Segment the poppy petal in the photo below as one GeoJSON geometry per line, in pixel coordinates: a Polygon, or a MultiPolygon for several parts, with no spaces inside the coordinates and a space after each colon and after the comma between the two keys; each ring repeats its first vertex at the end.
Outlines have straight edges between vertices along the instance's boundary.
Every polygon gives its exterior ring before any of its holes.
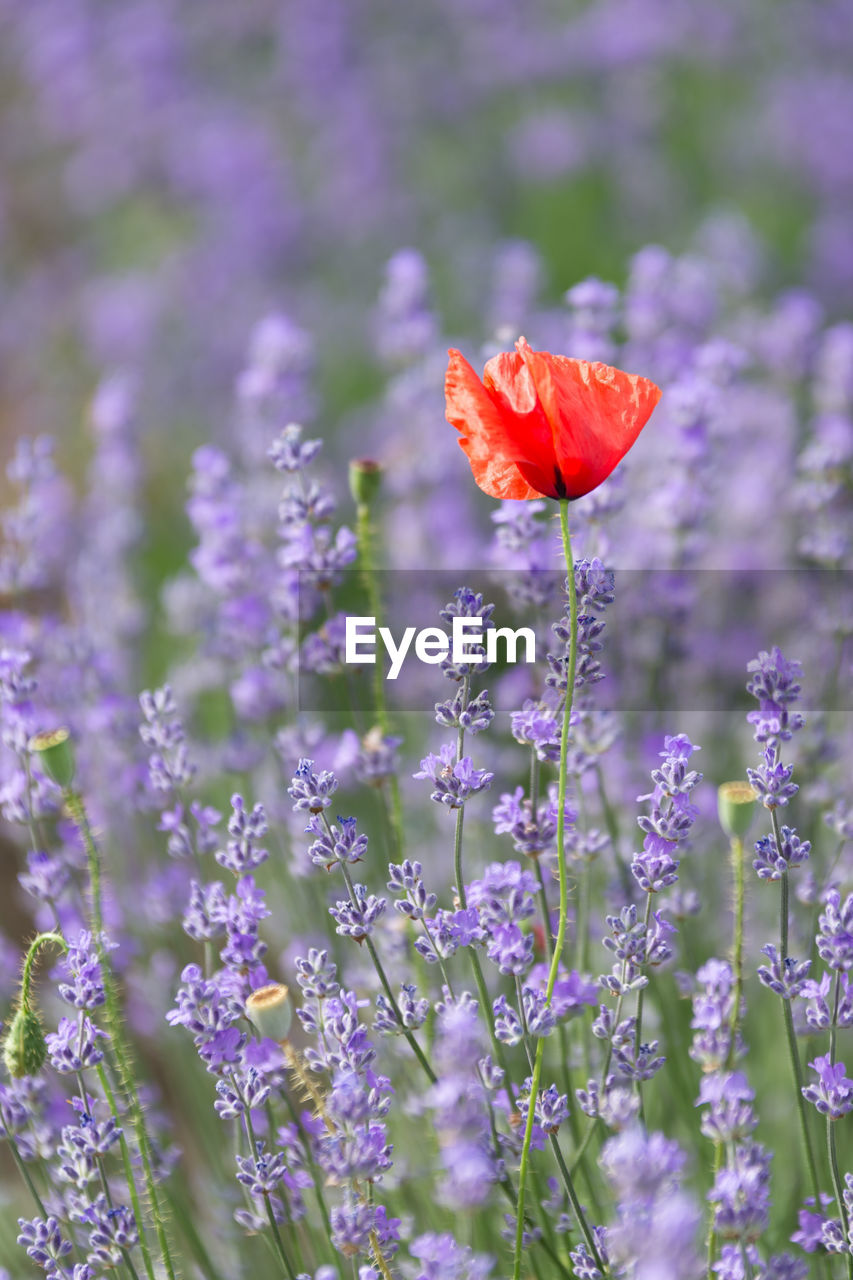
{"type": "Polygon", "coordinates": [[[475,481],[490,496],[500,499],[528,499],[540,497],[541,493],[524,478],[510,455],[514,453],[514,449],[507,450],[506,411],[501,410],[474,370],[458,350],[450,350],[445,385],[447,420],[460,432],[459,443],[469,460],[475,481]]]}
{"type": "Polygon", "coordinates": [[[513,461],[526,481],[541,495],[559,497],[559,479],[553,431],[537,395],[536,386],[524,361],[517,351],[497,355],[488,361],[484,369],[483,382],[500,409],[504,451],[513,461]]]}
{"type": "Polygon", "coordinates": [[[518,345],[519,354],[530,372],[540,403],[553,431],[557,459],[566,497],[577,498],[594,489],[608,477],[634,443],[660,398],[660,389],[649,380],[600,363],[592,363],[534,351],[521,341],[518,345]]]}

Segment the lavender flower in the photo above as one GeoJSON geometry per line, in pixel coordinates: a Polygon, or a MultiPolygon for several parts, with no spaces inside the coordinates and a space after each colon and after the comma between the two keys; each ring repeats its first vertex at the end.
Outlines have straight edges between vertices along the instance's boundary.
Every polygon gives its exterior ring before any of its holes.
{"type": "Polygon", "coordinates": [[[457,760],[455,745],[443,744],[438,755],[431,753],[421,761],[421,769],[413,775],[416,779],[427,779],[434,784],[431,799],[452,809],[461,808],[470,796],[490,787],[494,774],[485,770],[476,770],[470,757],[465,756],[457,760]]]}
{"type": "Polygon", "coordinates": [[[817,1082],[804,1087],[802,1091],[804,1097],[814,1105],[821,1114],[825,1115],[831,1120],[837,1120],[853,1110],[853,1081],[846,1078],[844,1064],[840,1062],[833,1062],[829,1054],[815,1058],[809,1065],[817,1075],[817,1082]]]}
{"type": "Polygon", "coordinates": [[[242,797],[235,794],[231,800],[233,813],[228,823],[228,830],[231,837],[224,850],[216,851],[216,861],[236,876],[240,876],[256,870],[268,857],[268,851],[258,844],[268,832],[268,824],[263,805],[256,804],[250,814],[246,811],[242,797]]]}
{"type": "Polygon", "coordinates": [[[353,887],[354,901],[346,900],[339,900],[335,907],[330,907],[329,911],[336,923],[336,932],[342,936],[349,936],[359,943],[372,934],[376,923],[386,910],[387,899],[370,894],[363,884],[356,883],[353,887]]]}
{"type": "Polygon", "coordinates": [[[166,685],[159,689],[142,693],[139,700],[144,720],[139,732],[143,742],[151,751],[149,758],[149,773],[152,784],[156,790],[166,792],[178,790],[188,784],[194,775],[195,769],[189,760],[183,725],[179,717],[176,704],[170,687],[166,685]]]}
{"type": "Polygon", "coordinates": [[[658,892],[676,881],[679,862],[673,856],[679,843],[686,839],[698,813],[688,796],[701,780],[702,775],[687,768],[687,761],[696,748],[684,734],[665,738],[664,749],[660,754],[664,761],[663,765],[652,771],[653,792],[638,799],[651,801],[649,815],[641,815],[637,821],[645,834],[642,850],[634,854],[631,871],[641,888],[648,893],[658,892]]]}
{"type": "Polygon", "coordinates": [[[337,778],[330,772],[324,770],[316,774],[313,769],[313,760],[301,759],[287,792],[294,802],[293,807],[295,811],[307,811],[313,814],[319,814],[331,804],[331,797],[338,788],[337,778]]]}
{"type": "Polygon", "coordinates": [[[789,741],[795,732],[802,727],[805,719],[798,713],[791,713],[788,709],[798,700],[801,690],[802,668],[800,662],[786,660],[777,645],[769,652],[763,651],[748,663],[747,669],[751,677],[747,684],[747,691],[759,701],[759,710],[748,712],[747,719],[754,727],[754,734],[756,742],[778,748],[780,742],[789,741]]]}
{"type": "Polygon", "coordinates": [[[98,1040],[109,1038],[107,1033],[96,1027],[89,1018],[81,1014],[78,1022],[66,1017],[61,1018],[57,1032],[49,1034],[45,1037],[49,1053],[50,1062],[54,1069],[63,1074],[76,1073],[95,1066],[103,1060],[104,1054],[98,1047],[98,1040]]]}
{"type": "Polygon", "coordinates": [[[808,860],[811,849],[810,841],[801,841],[795,829],[782,825],[781,830],[781,848],[777,848],[775,834],[770,834],[761,838],[755,845],[756,858],[752,863],[760,879],[777,880],[790,869],[801,865],[808,860]]]}
{"type": "Polygon", "coordinates": [[[338,825],[332,824],[326,825],[315,815],[310,820],[306,830],[313,833],[317,837],[308,850],[312,862],[329,870],[340,863],[353,864],[362,860],[367,850],[368,836],[357,833],[355,817],[344,818],[338,815],[338,825]]]}
{"type": "Polygon", "coordinates": [[[27,1254],[41,1269],[52,1270],[72,1251],[72,1243],[62,1236],[57,1218],[52,1216],[46,1219],[36,1218],[30,1220],[18,1218],[19,1234],[16,1242],[26,1249],[27,1254]]]}
{"type": "MultiPolygon", "coordinates": [[[[68,975],[69,981],[58,984],[58,991],[62,998],[79,1010],[97,1008],[105,1003],[105,995],[100,961],[90,933],[85,930],[78,935],[76,943],[69,948],[63,959],[62,964],[68,975]]],[[[104,950],[110,949],[110,944],[103,934],[100,947],[104,950]]]]}
{"type": "Polygon", "coordinates": [[[838,890],[827,891],[824,902],[824,909],[819,918],[819,932],[817,938],[817,947],[819,955],[830,968],[846,972],[853,968],[853,894],[848,895],[843,904],[838,890]]]}

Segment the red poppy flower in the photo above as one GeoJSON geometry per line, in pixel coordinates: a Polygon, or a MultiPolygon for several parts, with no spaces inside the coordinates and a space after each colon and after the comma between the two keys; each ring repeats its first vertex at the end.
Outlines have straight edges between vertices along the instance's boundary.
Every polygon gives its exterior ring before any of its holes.
{"type": "Polygon", "coordinates": [[[468,456],[476,484],[491,496],[500,499],[577,498],[596,488],[608,477],[633,444],[659,401],[661,390],[649,380],[609,366],[533,350],[522,337],[513,352],[500,353],[486,363],[482,381],[458,350],[451,350],[445,385],[447,419],[460,433],[460,445],[468,456]]]}

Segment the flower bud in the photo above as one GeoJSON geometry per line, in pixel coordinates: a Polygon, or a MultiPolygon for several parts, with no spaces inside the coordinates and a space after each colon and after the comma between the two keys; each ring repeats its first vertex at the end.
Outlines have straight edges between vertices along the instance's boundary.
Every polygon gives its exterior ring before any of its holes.
{"type": "Polygon", "coordinates": [[[64,790],[69,788],[73,780],[75,769],[74,753],[68,729],[59,728],[55,730],[36,734],[30,740],[28,748],[39,756],[40,762],[45,772],[51,780],[64,790]]]}
{"type": "Polygon", "coordinates": [[[37,1075],[47,1059],[47,1047],[42,1027],[38,1015],[32,1010],[21,1005],[12,1019],[3,1043],[3,1056],[6,1069],[13,1078],[37,1075]]]}
{"type": "Polygon", "coordinates": [[[378,462],[368,459],[357,459],[351,461],[349,467],[349,481],[351,494],[357,506],[368,506],[378,494],[381,485],[382,467],[378,462]]]}
{"type": "Polygon", "coordinates": [[[273,983],[254,990],[246,1000],[246,1015],[262,1037],[271,1039],[279,1043],[287,1039],[292,1019],[292,1011],[288,996],[288,987],[278,983],[273,983]]]}
{"type": "Polygon", "coordinates": [[[754,806],[758,798],[757,794],[749,783],[739,780],[722,784],[718,789],[718,814],[721,827],[728,837],[740,839],[746,836],[754,816],[754,806]]]}

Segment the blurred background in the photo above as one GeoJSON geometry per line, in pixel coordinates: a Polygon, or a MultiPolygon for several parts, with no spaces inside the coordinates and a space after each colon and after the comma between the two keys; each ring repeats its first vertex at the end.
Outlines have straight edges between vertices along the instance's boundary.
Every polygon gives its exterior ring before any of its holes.
{"type": "Polygon", "coordinates": [[[850,221],[853,10],[845,0],[597,0],[444,0],[402,5],[393,0],[212,0],[193,6],[174,0],[2,0],[0,7],[0,422],[6,454],[11,436],[45,429],[75,440],[84,406],[103,373],[119,368],[135,372],[145,427],[162,447],[167,435],[222,430],[252,324],[273,308],[313,334],[329,423],[371,397],[377,383],[370,327],[385,261],[408,245],[423,253],[446,330],[483,336],[494,326],[498,276],[533,274],[546,299],[591,274],[622,283],[630,254],[651,240],[674,252],[710,245],[723,252],[733,273],[759,274],[765,289],[794,282],[815,285],[830,308],[842,305],[853,283],[853,225],[850,221]]]}
{"type": "MultiPolygon", "coordinates": [[[[128,960],[129,1015],[177,1115],[210,1108],[162,1039],[163,1016],[178,979],[161,933],[185,902],[184,864],[167,862],[138,732],[138,692],[169,677],[198,753],[201,794],[225,810],[236,777],[304,847],[282,785],[302,753],[336,766],[331,735],[298,740],[268,631],[280,638],[280,477],[266,460],[269,443],[293,419],[326,441],[319,468],[341,503],[335,523],[353,523],[343,463],[374,455],[386,466],[378,533],[381,560],[392,568],[454,570],[554,565],[543,535],[479,495],[444,417],[442,382],[448,344],[461,345],[475,364],[524,332],[535,346],[615,363],[653,377],[666,389],[659,413],[613,481],[572,509],[578,553],[661,574],[628,581],[607,637],[625,637],[662,719],[629,727],[629,749],[610,766],[630,820],[664,733],[697,729],[709,785],[741,774],[751,753],[742,705],[746,662],[799,624],[791,654],[806,664],[804,705],[848,710],[853,611],[845,569],[853,552],[853,326],[846,322],[853,283],[853,4],[842,0],[293,0],[0,0],[0,643],[31,652],[39,684],[33,717],[71,724],[81,746],[81,771],[112,852],[119,908],[158,951],[128,960]],[[696,573],[709,569],[763,573],[760,590],[696,573]]],[[[46,908],[27,900],[16,760],[0,757],[0,996],[11,998],[20,943],[46,908]]],[[[847,740],[831,744],[817,715],[800,776],[816,851],[833,875],[834,844],[852,839],[847,740]]],[[[708,857],[689,872],[713,909],[686,931],[689,968],[723,944],[713,785],[702,800],[708,857]]],[[[412,782],[437,690],[426,680],[414,699],[427,715],[399,715],[406,801],[427,810],[426,789],[412,782]]],[[[509,680],[496,703],[503,720],[530,690],[509,680]]],[[[271,949],[284,973],[294,951],[283,926],[271,949]]],[[[816,914],[819,876],[802,893],[802,917],[816,914]]],[[[783,1126],[790,1099],[779,1093],[767,1123],[783,1126]]]]}

